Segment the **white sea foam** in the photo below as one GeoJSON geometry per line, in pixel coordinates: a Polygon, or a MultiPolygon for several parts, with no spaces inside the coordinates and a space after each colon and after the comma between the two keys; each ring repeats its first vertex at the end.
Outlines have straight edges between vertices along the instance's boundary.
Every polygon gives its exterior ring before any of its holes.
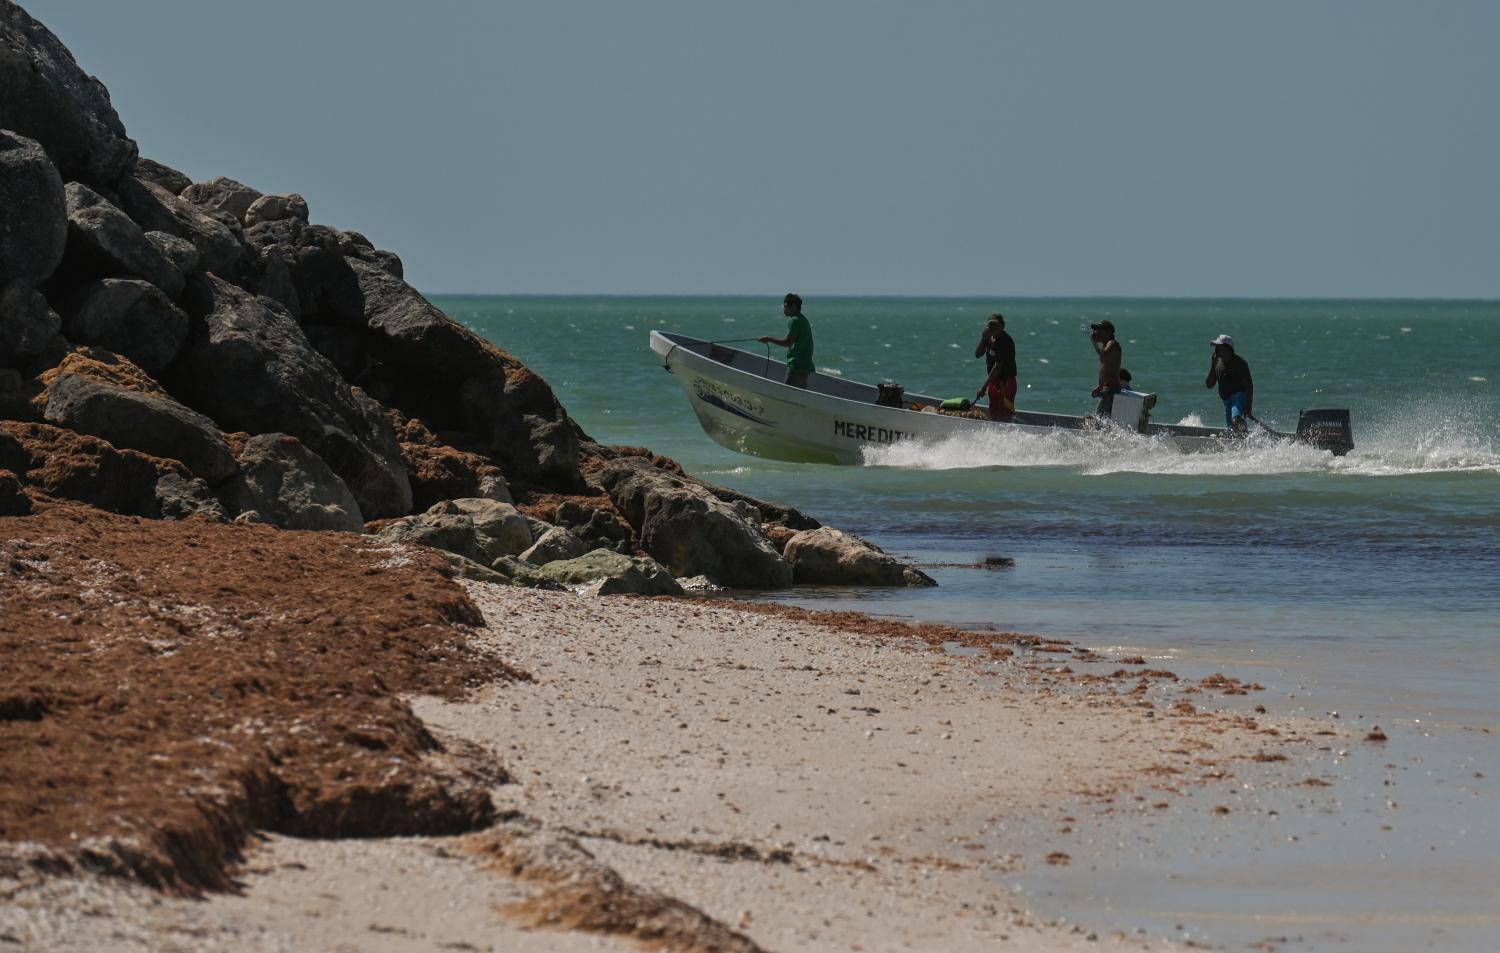
{"type": "MultiPolygon", "coordinates": [[[[1355,449],[1346,457],[1335,457],[1327,451],[1262,434],[1218,448],[1186,453],[1163,438],[1143,436],[1122,431],[1059,431],[1042,434],[1003,429],[865,448],[866,465],[935,470],[995,467],[1067,467],[1087,476],[1132,473],[1209,476],[1243,476],[1309,472],[1326,472],[1368,476],[1384,476],[1422,473],[1500,471],[1500,441],[1491,422],[1431,407],[1413,408],[1411,414],[1363,423],[1355,416],[1355,449]]],[[[1197,426],[1196,414],[1181,422],[1197,426]]]]}

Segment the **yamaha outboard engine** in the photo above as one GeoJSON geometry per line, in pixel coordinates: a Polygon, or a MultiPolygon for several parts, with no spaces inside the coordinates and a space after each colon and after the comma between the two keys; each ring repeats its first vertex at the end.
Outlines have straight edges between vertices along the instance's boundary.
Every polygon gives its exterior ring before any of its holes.
{"type": "Polygon", "coordinates": [[[1354,447],[1349,409],[1316,409],[1300,411],[1296,434],[1298,439],[1319,448],[1331,451],[1334,456],[1344,456],[1354,447]]]}

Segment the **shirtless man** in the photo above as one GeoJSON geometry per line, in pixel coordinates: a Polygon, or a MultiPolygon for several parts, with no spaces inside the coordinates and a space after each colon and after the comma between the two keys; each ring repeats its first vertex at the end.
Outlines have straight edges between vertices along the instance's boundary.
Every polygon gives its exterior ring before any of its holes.
{"type": "Polygon", "coordinates": [[[1109,417],[1112,410],[1113,396],[1123,388],[1120,376],[1123,351],[1115,335],[1115,329],[1111,321],[1104,320],[1090,325],[1092,343],[1100,361],[1098,383],[1091,394],[1100,400],[1095,414],[1100,417],[1109,417]]]}

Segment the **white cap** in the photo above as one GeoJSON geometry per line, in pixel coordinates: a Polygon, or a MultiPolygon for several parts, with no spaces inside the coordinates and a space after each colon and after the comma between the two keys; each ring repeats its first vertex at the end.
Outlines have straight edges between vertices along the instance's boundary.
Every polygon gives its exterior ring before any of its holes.
{"type": "Polygon", "coordinates": [[[1233,346],[1233,339],[1230,335],[1224,334],[1220,334],[1210,342],[1214,345],[1222,345],[1233,346]]]}

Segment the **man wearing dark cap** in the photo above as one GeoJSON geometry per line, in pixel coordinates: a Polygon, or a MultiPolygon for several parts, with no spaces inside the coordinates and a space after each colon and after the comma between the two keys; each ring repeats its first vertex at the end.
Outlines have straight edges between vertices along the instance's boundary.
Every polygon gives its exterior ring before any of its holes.
{"type": "Polygon", "coordinates": [[[1091,340],[1100,362],[1098,384],[1091,394],[1100,400],[1095,415],[1106,418],[1111,414],[1114,395],[1124,388],[1120,379],[1123,350],[1115,335],[1114,325],[1108,319],[1090,325],[1091,340]]]}
{"type": "Polygon", "coordinates": [[[796,293],[788,293],[784,298],[783,313],[789,319],[786,337],[780,339],[765,335],[757,339],[762,343],[774,344],[788,349],[786,383],[793,387],[806,388],[809,373],[815,370],[813,359],[813,337],[808,319],[801,314],[802,300],[796,293]]]}
{"type": "Polygon", "coordinates": [[[1253,414],[1253,382],[1247,362],[1235,353],[1233,339],[1230,335],[1220,334],[1211,341],[1214,351],[1204,387],[1218,385],[1220,397],[1224,404],[1227,429],[1239,433],[1246,433],[1248,429],[1244,419],[1253,414]]]}
{"type": "Polygon", "coordinates": [[[1012,421],[1014,413],[1014,404],[1017,386],[1017,367],[1014,341],[1005,330],[1005,319],[998,311],[990,316],[976,349],[975,357],[985,356],[988,376],[976,395],[976,400],[988,393],[988,412],[991,420],[1012,421]]]}

